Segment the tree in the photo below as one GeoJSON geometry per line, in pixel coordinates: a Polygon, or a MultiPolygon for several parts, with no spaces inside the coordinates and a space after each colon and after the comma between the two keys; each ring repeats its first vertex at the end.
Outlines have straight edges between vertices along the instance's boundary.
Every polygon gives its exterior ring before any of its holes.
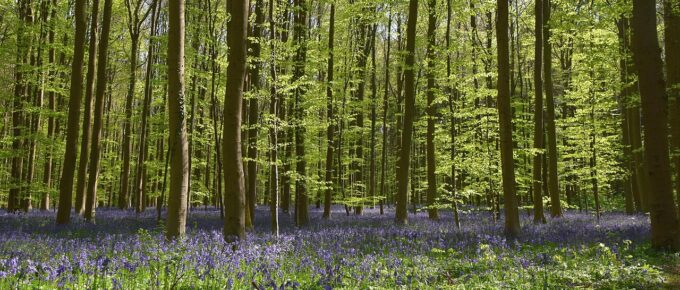
{"type": "Polygon", "coordinates": [[[297,123],[295,125],[295,137],[296,173],[297,177],[295,181],[295,217],[296,225],[303,226],[309,224],[308,207],[308,197],[306,183],[305,136],[304,118],[305,114],[305,110],[302,99],[305,94],[305,85],[302,84],[305,73],[306,56],[307,52],[306,44],[307,30],[307,4],[305,0],[294,0],[294,14],[293,41],[296,48],[292,81],[296,86],[294,90],[294,112],[297,123]]]}
{"type": "Polygon", "coordinates": [[[252,57],[255,63],[252,64],[250,70],[250,79],[254,93],[250,97],[249,103],[248,122],[249,129],[248,136],[248,181],[246,198],[247,204],[247,211],[250,217],[252,223],[254,219],[255,201],[257,197],[256,191],[257,179],[257,158],[258,148],[257,144],[258,136],[258,130],[257,125],[259,113],[258,100],[259,90],[262,86],[260,73],[260,69],[262,65],[260,59],[261,49],[260,40],[262,33],[262,28],[264,20],[263,5],[263,0],[257,0],[255,5],[255,22],[253,26],[253,38],[257,40],[252,44],[252,57]]]}
{"type": "Polygon", "coordinates": [[[148,122],[151,106],[151,101],[153,92],[151,81],[153,77],[153,66],[156,60],[155,51],[155,43],[154,38],[156,35],[156,28],[159,14],[157,10],[158,1],[154,0],[151,8],[152,12],[151,23],[151,29],[148,48],[146,70],[144,94],[143,104],[139,136],[138,158],[136,168],[136,178],[133,186],[133,194],[138,197],[135,204],[135,208],[137,212],[143,212],[146,208],[146,204],[145,200],[146,194],[145,188],[146,178],[146,174],[145,162],[147,158],[149,137],[148,131],[148,122]]]}
{"type": "Polygon", "coordinates": [[[535,38],[534,71],[534,84],[535,88],[534,93],[534,142],[533,171],[533,187],[534,223],[545,223],[545,219],[543,211],[542,176],[542,165],[544,144],[543,115],[543,90],[542,67],[543,54],[542,50],[543,46],[543,0],[535,0],[535,38]]]}
{"type": "Polygon", "coordinates": [[[680,1],[676,0],[664,0],[665,34],[665,42],[664,40],[666,55],[666,69],[668,92],[670,102],[669,113],[671,128],[672,159],[675,167],[675,189],[677,197],[677,206],[680,211],[680,1]]]}
{"type": "Polygon", "coordinates": [[[189,179],[189,172],[188,167],[189,161],[187,136],[185,119],[184,100],[184,73],[185,15],[184,0],[168,0],[168,30],[167,63],[169,136],[168,140],[170,163],[170,184],[168,200],[168,210],[166,232],[166,239],[173,239],[184,235],[187,211],[187,195],[189,179]]]}
{"type": "Polygon", "coordinates": [[[246,71],[248,0],[227,1],[227,13],[232,17],[227,25],[227,44],[229,48],[227,75],[227,87],[225,99],[223,135],[223,161],[225,185],[225,216],[223,232],[225,241],[230,242],[245,238],[245,184],[241,148],[241,120],[243,96],[243,85],[246,71]]]}
{"type": "Polygon", "coordinates": [[[77,141],[79,133],[80,109],[80,104],[82,96],[83,76],[83,66],[86,26],[86,16],[85,14],[86,0],[76,0],[74,13],[75,19],[74,43],[73,56],[71,67],[71,78],[69,94],[69,99],[66,143],[61,176],[59,195],[59,206],[56,220],[57,224],[68,224],[70,220],[72,197],[73,181],[77,156],[77,141]]]}
{"type": "Polygon", "coordinates": [[[12,159],[11,178],[13,184],[10,189],[8,199],[8,211],[13,212],[21,208],[21,204],[24,200],[20,196],[22,192],[24,151],[22,150],[24,146],[22,129],[27,123],[23,112],[24,102],[28,101],[28,91],[26,79],[31,76],[26,76],[25,67],[27,61],[27,56],[30,52],[30,34],[26,31],[30,26],[32,19],[31,3],[27,0],[18,1],[18,17],[21,22],[18,24],[16,45],[17,50],[14,68],[14,91],[12,119],[12,151],[13,155],[12,159]]]}
{"type": "MultiPolygon", "coordinates": [[[[142,11],[144,0],[136,0],[132,3],[133,0],[125,0],[125,5],[127,12],[127,26],[131,41],[130,51],[129,82],[125,105],[125,116],[123,124],[122,157],[121,187],[119,195],[119,209],[128,208],[130,203],[129,199],[130,177],[131,142],[132,130],[131,124],[132,120],[132,109],[136,84],[136,73],[138,64],[139,45],[139,41],[141,34],[141,27],[151,10],[150,6],[142,11]]],[[[135,201],[141,197],[137,196],[135,201]]],[[[139,212],[140,208],[135,208],[139,212]]]]}
{"type": "Polygon", "coordinates": [[[93,0],[92,5],[92,11],[90,19],[90,29],[88,55],[88,69],[86,77],[84,111],[80,152],[80,158],[77,175],[76,193],[75,202],[75,211],[81,215],[85,209],[85,205],[86,177],[88,161],[90,157],[89,150],[90,148],[89,143],[91,136],[91,120],[92,98],[94,87],[94,82],[96,73],[97,45],[98,18],[99,0],[93,0]]]}
{"type": "Polygon", "coordinates": [[[512,128],[511,101],[510,100],[509,65],[508,8],[508,0],[497,0],[497,28],[498,88],[498,93],[497,100],[499,116],[500,134],[500,144],[502,175],[502,180],[504,196],[505,233],[508,237],[513,238],[517,237],[520,232],[520,226],[516,193],[515,188],[515,177],[513,151],[512,128]]]}
{"type": "MultiPolygon", "coordinates": [[[[52,0],[50,7],[50,20],[48,36],[49,49],[48,56],[48,61],[50,65],[56,64],[56,53],[54,48],[55,32],[55,24],[57,20],[56,16],[57,6],[56,0],[52,0]]],[[[48,151],[44,162],[43,177],[43,183],[50,191],[52,187],[52,174],[54,167],[54,150],[51,146],[48,151]]],[[[48,126],[47,137],[50,141],[55,136],[56,122],[54,115],[50,115],[48,118],[48,126]]],[[[40,210],[50,210],[50,192],[46,191],[42,195],[40,203],[40,210]]],[[[56,94],[52,89],[48,93],[48,110],[51,112],[55,112],[56,106],[56,94]]],[[[54,69],[48,71],[48,81],[54,81],[56,78],[56,74],[54,69]]]]}
{"type": "Polygon", "coordinates": [[[630,121],[629,115],[630,89],[627,84],[629,76],[628,71],[630,66],[629,55],[629,18],[623,15],[617,22],[617,27],[619,31],[620,61],[619,60],[620,72],[620,78],[623,85],[621,91],[619,101],[622,112],[622,137],[625,157],[624,162],[626,166],[626,170],[630,176],[625,176],[624,183],[625,205],[627,214],[633,214],[636,210],[641,211],[640,207],[639,192],[637,187],[635,166],[632,159],[633,153],[631,149],[631,131],[629,127],[630,121]]]}
{"type": "Polygon", "coordinates": [[[387,145],[388,129],[387,124],[388,120],[387,117],[389,106],[390,80],[390,64],[391,42],[391,31],[393,15],[392,11],[390,10],[388,15],[387,32],[387,36],[385,40],[386,44],[385,61],[385,70],[383,99],[382,126],[382,136],[381,159],[381,175],[379,204],[380,210],[380,215],[384,214],[384,205],[387,199],[386,192],[386,168],[388,164],[387,159],[387,145]]]}
{"type": "Polygon", "coordinates": [[[407,224],[407,211],[410,163],[414,116],[415,112],[415,75],[414,71],[415,61],[415,44],[418,9],[418,0],[410,0],[407,28],[407,35],[406,54],[404,72],[404,82],[405,80],[404,93],[405,105],[403,123],[403,128],[401,134],[401,143],[397,168],[397,177],[398,189],[396,203],[396,222],[403,225],[407,224]]]}
{"type": "Polygon", "coordinates": [[[324,205],[323,218],[329,219],[331,214],[332,193],[334,188],[332,179],[333,177],[333,169],[335,130],[335,123],[333,97],[334,65],[334,48],[335,26],[335,3],[331,3],[330,9],[328,37],[328,46],[329,52],[327,66],[327,82],[326,86],[327,106],[327,118],[328,122],[327,129],[327,143],[325,177],[326,188],[324,191],[324,205]]]}
{"type": "Polygon", "coordinates": [[[278,105],[278,96],[276,84],[277,79],[276,60],[276,48],[275,44],[276,34],[276,27],[274,15],[274,5],[275,1],[271,0],[269,4],[269,22],[270,58],[271,62],[270,67],[270,106],[269,110],[270,116],[273,120],[269,130],[270,142],[271,149],[270,156],[270,171],[271,177],[270,208],[272,232],[277,238],[279,234],[279,220],[278,216],[279,198],[279,182],[278,159],[278,121],[277,117],[278,105]]]}
{"type": "Polygon", "coordinates": [[[102,18],[102,28],[99,49],[98,61],[99,67],[97,74],[97,83],[95,97],[92,133],[92,147],[90,152],[89,175],[85,200],[84,204],[85,206],[83,214],[86,220],[93,221],[95,214],[95,209],[97,198],[97,190],[99,169],[102,128],[102,121],[104,106],[104,96],[107,86],[108,77],[107,74],[109,38],[111,22],[112,6],[113,0],[104,0],[104,9],[102,18]]]}
{"type": "Polygon", "coordinates": [[[435,165],[436,156],[434,140],[435,130],[435,120],[437,112],[434,102],[435,94],[435,58],[436,26],[437,25],[436,12],[437,5],[436,0],[428,0],[428,27],[427,34],[428,38],[427,57],[428,74],[427,87],[427,139],[426,143],[427,159],[427,178],[428,184],[427,193],[428,213],[429,219],[439,219],[439,214],[435,205],[437,197],[436,170],[436,163],[435,165]]]}
{"type": "Polygon", "coordinates": [[[551,30],[550,16],[551,18],[551,0],[543,0],[543,44],[544,50],[543,55],[544,85],[546,101],[546,109],[545,124],[547,132],[548,146],[548,160],[547,164],[548,178],[548,190],[551,202],[551,215],[553,218],[562,216],[562,211],[560,201],[557,165],[557,149],[555,119],[555,102],[553,94],[552,67],[552,45],[550,42],[551,30]]]}
{"type": "Polygon", "coordinates": [[[652,247],[659,249],[680,250],[680,228],[675,204],[673,198],[670,169],[669,151],[667,139],[668,133],[667,98],[663,76],[661,55],[657,37],[655,7],[655,1],[633,0],[633,18],[632,22],[633,34],[632,44],[635,62],[639,75],[639,86],[641,95],[645,145],[644,156],[647,163],[647,168],[645,173],[649,179],[650,214],[652,238],[652,247]]]}

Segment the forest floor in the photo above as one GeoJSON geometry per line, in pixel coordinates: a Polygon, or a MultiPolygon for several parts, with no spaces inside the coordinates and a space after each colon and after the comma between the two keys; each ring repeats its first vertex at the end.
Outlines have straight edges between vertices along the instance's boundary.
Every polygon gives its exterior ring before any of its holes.
{"type": "Polygon", "coordinates": [[[409,215],[409,226],[397,226],[393,224],[394,211],[388,208],[383,216],[375,209],[366,208],[362,216],[346,215],[343,207],[334,207],[332,220],[322,220],[320,209],[310,208],[311,225],[300,229],[293,227],[290,215],[281,213],[281,234],[278,239],[269,234],[269,213],[264,206],[256,210],[255,228],[242,243],[226,244],[222,238],[219,210],[192,208],[187,221],[187,237],[178,242],[166,242],[163,237],[163,223],[157,223],[154,209],[141,214],[111,209],[98,209],[95,225],[77,218],[68,226],[55,226],[53,212],[33,211],[27,214],[9,214],[0,210],[0,288],[62,288],[159,289],[192,287],[215,289],[434,289],[555,289],[573,288],[610,289],[680,289],[680,255],[656,253],[649,248],[649,222],[647,216],[606,213],[599,222],[589,213],[568,212],[563,218],[551,219],[545,225],[533,225],[526,213],[522,214],[522,237],[509,243],[503,236],[503,222],[494,220],[488,212],[469,211],[461,213],[461,229],[455,229],[450,212],[442,212],[440,221],[429,221],[425,212],[409,215]]]}

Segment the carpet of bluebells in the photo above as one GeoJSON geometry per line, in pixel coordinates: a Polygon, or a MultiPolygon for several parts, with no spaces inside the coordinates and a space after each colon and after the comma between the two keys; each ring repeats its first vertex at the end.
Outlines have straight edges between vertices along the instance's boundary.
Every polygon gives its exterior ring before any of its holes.
{"type": "Polygon", "coordinates": [[[178,242],[166,242],[163,236],[163,225],[156,222],[154,210],[142,214],[110,209],[97,209],[96,225],[76,218],[71,225],[60,227],[54,224],[54,212],[33,211],[27,214],[9,214],[0,210],[0,288],[145,289],[189,288],[214,289],[544,289],[563,289],[569,287],[603,289],[657,289],[677,286],[668,272],[669,265],[680,264],[678,254],[659,254],[649,250],[649,222],[647,216],[606,213],[598,223],[590,213],[569,212],[563,218],[550,220],[544,225],[532,225],[530,217],[523,213],[522,238],[507,242],[503,235],[503,221],[495,221],[490,213],[472,211],[461,215],[461,230],[454,227],[450,213],[444,213],[439,221],[428,221],[426,213],[410,214],[408,226],[395,226],[393,210],[381,216],[377,210],[368,209],[363,216],[345,216],[343,207],[334,208],[332,220],[322,220],[320,210],[311,209],[312,225],[301,230],[290,226],[292,220],[286,214],[281,217],[281,234],[278,239],[269,234],[269,214],[264,207],[256,210],[255,230],[242,242],[228,245],[223,241],[219,211],[212,209],[192,209],[187,220],[187,236],[178,242]]]}

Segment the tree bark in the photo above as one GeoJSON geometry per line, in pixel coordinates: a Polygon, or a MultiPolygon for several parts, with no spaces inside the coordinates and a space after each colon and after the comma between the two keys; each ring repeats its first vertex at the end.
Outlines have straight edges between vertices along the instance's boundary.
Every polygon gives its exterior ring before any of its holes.
{"type": "Polygon", "coordinates": [[[672,159],[675,169],[675,189],[677,197],[677,206],[680,211],[680,1],[676,0],[665,0],[664,4],[665,30],[665,42],[664,40],[666,55],[666,71],[669,102],[669,114],[671,126],[671,145],[672,159]]]}
{"type": "Polygon", "coordinates": [[[370,148],[369,183],[369,196],[371,204],[371,208],[374,208],[375,203],[376,181],[376,124],[377,114],[376,116],[377,96],[377,87],[376,64],[376,46],[375,48],[377,24],[373,24],[373,29],[371,39],[371,59],[372,63],[371,72],[371,119],[370,148]]]}
{"type": "Polygon", "coordinates": [[[297,177],[295,181],[295,210],[295,217],[296,225],[300,226],[304,226],[309,223],[308,208],[308,198],[306,184],[305,135],[304,118],[305,114],[305,110],[302,99],[305,95],[306,89],[304,84],[298,83],[304,78],[307,50],[306,46],[307,28],[307,4],[305,0],[295,0],[294,31],[293,29],[295,47],[297,47],[294,59],[294,66],[292,82],[298,84],[294,90],[295,116],[296,121],[295,128],[295,137],[296,173],[297,177]]]}
{"type": "MultiPolygon", "coordinates": [[[[53,146],[49,146],[44,163],[43,176],[43,183],[48,190],[42,194],[40,205],[40,210],[50,210],[50,191],[52,188],[52,174],[54,166],[54,151],[53,146]]],[[[54,47],[56,18],[57,5],[56,0],[52,0],[50,6],[51,11],[48,36],[48,42],[50,46],[48,54],[48,61],[50,65],[55,64],[55,56],[56,56],[54,47]]],[[[48,118],[48,127],[47,136],[48,140],[52,140],[54,138],[56,121],[52,113],[48,118]]],[[[48,90],[48,110],[51,112],[55,112],[56,108],[56,94],[54,90],[48,90]]],[[[48,70],[48,80],[52,80],[56,78],[56,73],[52,70],[48,70]]]]}
{"type": "Polygon", "coordinates": [[[662,63],[656,28],[655,1],[633,0],[633,47],[635,63],[639,73],[639,82],[642,104],[643,123],[645,130],[644,138],[645,144],[644,156],[648,166],[645,173],[649,179],[650,214],[652,238],[652,247],[657,249],[680,250],[680,230],[677,213],[673,197],[670,169],[669,151],[667,139],[668,133],[667,98],[663,76],[662,63]]]}
{"type": "Polygon", "coordinates": [[[170,152],[170,186],[168,200],[168,211],[165,235],[167,239],[174,239],[185,234],[185,230],[187,210],[187,195],[189,179],[189,160],[186,125],[186,113],[184,109],[184,90],[185,86],[184,75],[185,15],[185,7],[184,0],[168,0],[168,35],[167,58],[168,90],[168,102],[169,134],[168,144],[170,152]]]}
{"type": "Polygon", "coordinates": [[[25,153],[23,151],[24,142],[22,132],[24,126],[25,118],[23,111],[23,102],[26,100],[27,90],[23,66],[26,61],[26,56],[30,50],[28,46],[30,46],[26,31],[28,13],[31,13],[30,8],[30,2],[26,0],[18,1],[19,22],[17,30],[17,49],[14,70],[14,93],[12,113],[12,151],[13,155],[12,160],[11,178],[12,184],[9,191],[8,200],[8,212],[14,212],[20,208],[20,201],[21,187],[23,172],[23,161],[25,153]]]}
{"type": "Polygon", "coordinates": [[[502,174],[504,197],[505,229],[505,233],[510,239],[517,237],[520,233],[520,226],[516,193],[513,151],[512,128],[511,100],[509,82],[509,65],[508,8],[508,0],[497,0],[497,20],[498,72],[498,94],[497,101],[499,114],[500,136],[500,143],[502,174]]]}
{"type": "Polygon", "coordinates": [[[334,188],[332,179],[333,177],[333,169],[335,130],[335,122],[333,96],[334,68],[334,48],[335,26],[335,4],[331,2],[330,11],[328,38],[328,46],[329,52],[327,66],[327,82],[326,86],[327,106],[327,118],[328,122],[327,129],[327,143],[325,177],[324,206],[323,218],[330,219],[331,215],[332,194],[334,188]]]}
{"type": "Polygon", "coordinates": [[[278,112],[278,95],[277,91],[276,48],[275,42],[276,36],[276,21],[274,17],[274,1],[271,0],[269,5],[270,49],[271,54],[270,59],[271,62],[270,67],[271,80],[270,87],[270,106],[269,110],[270,116],[273,120],[269,130],[271,148],[270,157],[271,187],[270,198],[271,231],[277,238],[279,234],[279,217],[278,213],[279,201],[279,182],[278,159],[278,112]]]}
{"type": "MultiPolygon", "coordinates": [[[[460,229],[460,224],[458,210],[458,203],[456,183],[456,148],[455,144],[456,136],[456,117],[455,110],[456,106],[455,102],[460,93],[457,89],[449,84],[451,86],[449,94],[450,124],[450,145],[451,173],[449,187],[450,187],[452,203],[452,209],[454,217],[454,223],[457,229],[460,229]]],[[[447,80],[449,80],[452,72],[451,65],[450,45],[451,35],[451,24],[452,12],[451,1],[447,0],[447,7],[446,42],[447,60],[446,62],[447,80]]]]}
{"type": "Polygon", "coordinates": [[[544,144],[543,115],[543,89],[542,68],[543,54],[542,50],[543,46],[543,0],[535,0],[535,43],[534,66],[534,85],[535,89],[534,108],[534,143],[533,164],[532,175],[533,173],[532,185],[534,212],[534,223],[545,223],[543,204],[542,181],[542,165],[544,144]]]}
{"type": "Polygon", "coordinates": [[[223,136],[223,158],[225,189],[225,216],[223,232],[225,241],[230,242],[245,238],[245,182],[242,159],[241,132],[241,122],[244,80],[246,71],[247,42],[248,0],[227,1],[227,13],[232,16],[226,28],[230,32],[227,36],[227,44],[229,48],[227,75],[227,87],[225,99],[223,136]]]}
{"type": "Polygon", "coordinates": [[[253,26],[253,37],[255,41],[252,45],[252,56],[255,63],[251,64],[250,75],[250,80],[252,85],[252,89],[255,93],[251,95],[249,102],[248,125],[249,126],[248,141],[248,182],[246,199],[251,222],[250,227],[253,227],[255,209],[257,177],[257,159],[258,149],[257,145],[258,135],[258,122],[259,112],[258,101],[259,91],[262,86],[260,73],[262,64],[260,60],[261,48],[260,42],[262,34],[262,27],[264,20],[263,6],[264,4],[263,0],[257,0],[255,8],[255,23],[253,26]]]}
{"type": "Polygon", "coordinates": [[[436,14],[437,5],[436,0],[428,0],[428,25],[427,36],[428,40],[427,53],[427,115],[426,147],[427,179],[428,184],[427,193],[428,217],[434,220],[439,219],[439,213],[436,207],[437,191],[436,177],[435,173],[436,167],[435,161],[436,159],[435,144],[434,144],[436,109],[434,104],[435,92],[435,52],[436,30],[437,21],[436,14]]]}
{"type": "Polygon", "coordinates": [[[617,21],[617,27],[619,30],[620,62],[620,77],[622,85],[621,94],[619,100],[622,113],[622,133],[624,156],[624,167],[627,174],[624,181],[625,206],[627,214],[631,214],[640,209],[639,192],[637,186],[635,170],[635,166],[633,162],[633,157],[630,128],[629,124],[630,120],[628,111],[630,99],[628,80],[629,76],[628,69],[630,65],[629,54],[629,20],[625,15],[617,21]]]}
{"type": "Polygon", "coordinates": [[[95,216],[95,209],[97,197],[97,188],[99,168],[102,127],[102,122],[104,106],[104,97],[107,86],[108,79],[107,74],[108,46],[111,22],[112,8],[112,4],[113,0],[104,0],[104,7],[102,19],[102,28],[99,47],[97,78],[95,97],[92,133],[92,140],[89,165],[89,178],[87,184],[87,192],[85,200],[85,208],[83,214],[86,220],[93,221],[95,216]]]}
{"type": "Polygon", "coordinates": [[[386,44],[385,63],[385,73],[383,98],[382,127],[382,136],[381,159],[381,173],[380,194],[379,199],[380,215],[384,214],[384,205],[387,201],[386,188],[387,144],[388,129],[387,124],[388,121],[387,114],[389,107],[389,94],[390,84],[389,80],[390,76],[390,64],[391,42],[392,13],[391,8],[388,15],[387,32],[387,36],[385,40],[386,44]]]}
{"type": "Polygon", "coordinates": [[[86,16],[85,10],[87,1],[83,0],[76,0],[74,14],[75,20],[74,45],[74,52],[72,60],[71,71],[69,106],[66,143],[61,176],[59,196],[59,204],[56,221],[57,224],[68,224],[70,221],[72,199],[73,181],[77,156],[77,143],[79,132],[80,110],[80,103],[82,98],[83,74],[83,64],[85,43],[86,23],[86,16]]]}
{"type": "Polygon", "coordinates": [[[413,129],[415,109],[415,75],[414,71],[415,59],[415,44],[418,9],[418,0],[409,0],[409,11],[407,27],[407,36],[406,58],[404,71],[405,91],[404,93],[405,105],[399,160],[397,166],[397,178],[398,188],[396,204],[396,222],[403,225],[407,224],[407,209],[409,185],[409,175],[413,129]]]}
{"type": "MultiPolygon", "coordinates": [[[[136,178],[133,189],[133,194],[138,197],[145,197],[145,163],[147,158],[148,144],[148,118],[149,118],[153,88],[151,82],[153,78],[153,66],[156,58],[155,53],[155,43],[154,39],[156,35],[156,27],[158,19],[157,2],[154,0],[151,8],[152,13],[149,42],[147,56],[147,63],[145,81],[144,96],[141,120],[139,147],[136,169],[136,178]]],[[[135,205],[135,209],[138,213],[145,210],[146,206],[142,198],[138,198],[135,205]]]]}
{"type": "Polygon", "coordinates": [[[86,77],[84,111],[80,152],[80,158],[77,175],[76,193],[75,202],[75,212],[81,215],[85,209],[84,205],[86,186],[86,177],[89,155],[91,131],[92,98],[94,87],[94,83],[97,67],[97,41],[98,19],[99,0],[93,0],[92,5],[92,11],[90,19],[90,27],[88,55],[88,68],[86,77]]]}
{"type": "Polygon", "coordinates": [[[552,67],[552,46],[550,42],[551,30],[550,32],[551,25],[550,21],[551,15],[551,0],[543,0],[543,42],[544,50],[543,55],[544,85],[546,104],[546,109],[545,124],[547,132],[548,150],[548,160],[547,164],[548,178],[548,191],[550,196],[551,204],[550,212],[553,218],[562,216],[562,210],[560,201],[559,184],[557,168],[557,151],[556,138],[555,115],[555,102],[553,94],[552,67]]]}

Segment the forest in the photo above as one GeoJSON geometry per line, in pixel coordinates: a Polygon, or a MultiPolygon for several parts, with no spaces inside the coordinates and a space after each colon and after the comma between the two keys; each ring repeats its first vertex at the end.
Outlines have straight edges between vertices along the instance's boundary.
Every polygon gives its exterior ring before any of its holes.
{"type": "Polygon", "coordinates": [[[680,289],[680,0],[39,0],[0,0],[0,175],[0,288],[5,289],[584,289],[680,289]]]}

